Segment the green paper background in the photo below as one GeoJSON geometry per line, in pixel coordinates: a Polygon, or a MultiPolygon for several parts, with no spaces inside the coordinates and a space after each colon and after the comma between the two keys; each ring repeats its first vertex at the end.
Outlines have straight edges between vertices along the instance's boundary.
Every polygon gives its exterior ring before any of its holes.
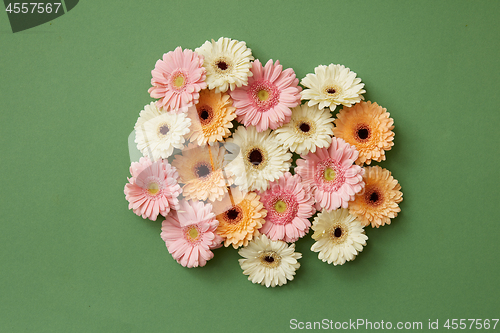
{"type": "Polygon", "coordinates": [[[306,321],[364,319],[375,321],[407,322],[438,320],[441,328],[447,318],[499,318],[499,248],[500,226],[498,217],[499,115],[499,0],[488,1],[224,1],[113,1],[81,1],[72,11],[48,23],[16,34],[11,32],[6,13],[0,13],[0,145],[1,149],[0,254],[0,332],[278,332],[290,330],[290,320],[306,321]],[[356,260],[337,267],[321,262],[309,249],[313,242],[309,235],[297,243],[297,250],[304,254],[296,279],[281,288],[268,288],[250,283],[239,268],[237,250],[218,249],[205,268],[185,269],[172,259],[159,235],[161,223],[144,220],[128,210],[123,191],[129,172],[128,137],[143,106],[151,101],[147,91],[156,59],[177,46],[194,49],[206,40],[222,36],[245,41],[262,62],[278,58],[285,68],[292,67],[300,79],[320,64],[340,63],[354,70],[366,85],[366,98],[387,108],[395,122],[395,146],[380,165],[392,171],[401,184],[404,195],[400,214],[391,225],[376,229],[367,228],[368,244],[356,260]]]}

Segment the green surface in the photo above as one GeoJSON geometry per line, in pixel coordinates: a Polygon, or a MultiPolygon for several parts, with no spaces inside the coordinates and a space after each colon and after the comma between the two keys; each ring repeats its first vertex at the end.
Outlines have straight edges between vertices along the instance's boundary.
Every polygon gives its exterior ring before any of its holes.
{"type": "Polygon", "coordinates": [[[498,193],[499,137],[499,1],[255,1],[251,2],[82,1],[70,12],[50,22],[13,35],[5,13],[0,13],[0,145],[1,149],[0,298],[0,332],[273,332],[288,331],[292,317],[300,321],[367,319],[375,322],[422,321],[427,328],[428,320],[439,320],[440,328],[447,318],[500,318],[498,193]],[[206,40],[222,36],[245,41],[259,60],[279,59],[285,68],[292,67],[300,79],[320,64],[341,63],[355,71],[366,85],[366,98],[386,107],[395,121],[395,145],[382,164],[400,181],[404,195],[400,214],[389,227],[367,230],[368,244],[356,260],[338,267],[321,262],[309,249],[313,242],[309,236],[297,242],[297,249],[304,254],[295,280],[280,289],[251,284],[239,269],[237,252],[227,248],[216,250],[214,258],[203,269],[184,269],[172,259],[159,235],[160,223],[141,219],[128,210],[123,190],[129,172],[128,137],[143,106],[151,101],[147,91],[156,59],[177,46],[194,49],[206,40]]]}

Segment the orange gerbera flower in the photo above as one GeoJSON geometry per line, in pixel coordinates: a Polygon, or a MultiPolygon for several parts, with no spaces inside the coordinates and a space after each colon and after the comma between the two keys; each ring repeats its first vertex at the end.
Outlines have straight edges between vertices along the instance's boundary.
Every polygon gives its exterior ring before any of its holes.
{"type": "Polygon", "coordinates": [[[188,110],[188,115],[192,122],[190,138],[191,142],[196,141],[200,146],[207,143],[212,143],[216,141],[221,141],[230,135],[230,130],[233,126],[231,122],[236,116],[235,112],[236,108],[232,106],[233,102],[229,95],[224,93],[215,93],[215,91],[206,89],[200,92],[199,102],[193,107],[188,110]]]}
{"type": "Polygon", "coordinates": [[[349,209],[350,213],[358,218],[364,226],[371,224],[372,227],[377,227],[392,223],[390,219],[396,217],[400,210],[399,203],[403,200],[402,196],[401,187],[397,180],[392,177],[391,172],[378,166],[364,167],[365,173],[363,179],[365,183],[365,189],[356,195],[354,201],[349,202],[349,209]]]}
{"type": "Polygon", "coordinates": [[[219,223],[216,233],[224,238],[224,246],[232,245],[236,249],[241,246],[246,246],[252,238],[259,235],[258,229],[260,229],[265,221],[264,219],[267,214],[267,211],[259,200],[260,196],[253,192],[243,193],[238,188],[231,188],[229,194],[220,202],[214,202],[213,205],[214,212],[219,223]]]}
{"type": "Polygon", "coordinates": [[[380,162],[386,159],[385,154],[385,150],[390,150],[393,145],[394,133],[392,131],[394,122],[387,110],[376,103],[368,101],[356,104],[351,107],[344,107],[339,113],[334,121],[335,127],[333,130],[334,136],[343,139],[348,143],[355,146],[359,153],[359,156],[355,163],[359,165],[364,163],[370,164],[372,160],[380,162]]]}

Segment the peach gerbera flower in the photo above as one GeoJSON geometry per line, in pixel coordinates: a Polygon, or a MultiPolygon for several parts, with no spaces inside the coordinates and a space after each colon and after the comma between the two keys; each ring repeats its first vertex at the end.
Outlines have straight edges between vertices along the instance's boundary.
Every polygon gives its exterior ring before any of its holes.
{"type": "Polygon", "coordinates": [[[259,235],[258,229],[260,229],[265,222],[264,218],[268,214],[259,200],[260,196],[253,192],[242,193],[238,188],[231,188],[229,195],[225,197],[222,201],[213,203],[214,211],[219,222],[219,226],[217,230],[217,234],[224,238],[224,246],[232,245],[236,249],[241,246],[247,246],[248,242],[255,236],[259,235]]]}
{"type": "Polygon", "coordinates": [[[355,196],[355,200],[349,203],[349,207],[350,213],[358,218],[364,226],[371,224],[372,227],[377,227],[392,223],[390,219],[396,217],[400,210],[399,203],[403,200],[402,196],[401,187],[397,180],[392,177],[391,172],[378,166],[364,167],[365,173],[363,179],[365,183],[365,190],[355,196]]]}
{"type": "Polygon", "coordinates": [[[164,54],[162,59],[158,60],[155,65],[155,69],[151,71],[152,75],[151,83],[152,87],[148,91],[152,98],[160,98],[156,103],[157,107],[167,111],[175,111],[186,112],[187,108],[198,102],[199,95],[199,91],[206,88],[207,85],[205,81],[206,75],[206,69],[202,66],[204,61],[203,57],[188,49],[183,50],[178,46],[175,50],[164,54]]]}
{"type": "Polygon", "coordinates": [[[222,141],[231,134],[229,129],[233,127],[231,121],[236,118],[235,109],[232,105],[232,100],[228,94],[222,93],[217,93],[212,90],[201,90],[199,100],[195,107],[189,108],[188,115],[191,120],[191,126],[190,141],[196,141],[200,146],[207,143],[211,144],[216,141],[222,141]]]}
{"type": "Polygon", "coordinates": [[[180,183],[184,184],[182,188],[184,197],[194,200],[207,200],[212,201],[221,200],[223,196],[227,194],[227,186],[232,185],[232,178],[226,175],[223,168],[225,149],[217,144],[213,146],[197,146],[191,143],[183,150],[182,155],[177,155],[171,165],[178,169],[180,183]]]}
{"type": "Polygon", "coordinates": [[[369,164],[373,161],[381,161],[386,160],[385,151],[390,150],[393,145],[394,133],[392,131],[394,122],[387,110],[376,103],[368,102],[360,102],[351,107],[344,107],[337,116],[337,118],[334,122],[336,127],[333,130],[335,136],[343,139],[348,143],[355,146],[359,153],[356,163],[360,165],[364,163],[369,164]]]}

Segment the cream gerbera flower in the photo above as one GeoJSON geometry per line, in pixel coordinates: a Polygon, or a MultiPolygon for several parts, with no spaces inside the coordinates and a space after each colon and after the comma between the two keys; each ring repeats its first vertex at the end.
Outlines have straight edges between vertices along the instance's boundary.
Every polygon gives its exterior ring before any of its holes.
{"type": "Polygon", "coordinates": [[[314,219],[312,227],[314,231],[312,238],[316,241],[311,248],[312,251],[319,252],[318,258],[325,262],[336,265],[341,265],[348,261],[354,260],[356,255],[361,252],[366,244],[367,237],[361,224],[347,209],[337,209],[339,210],[324,211],[318,214],[314,219]]]}
{"type": "Polygon", "coordinates": [[[234,178],[234,183],[242,188],[242,190],[254,190],[265,191],[268,187],[268,183],[277,179],[282,176],[284,172],[288,171],[290,167],[292,154],[287,151],[270,131],[258,132],[254,126],[247,127],[239,126],[233,135],[234,136],[226,141],[233,144],[226,146],[231,151],[227,159],[232,161],[225,168],[234,178]]]}
{"type": "Polygon", "coordinates": [[[207,143],[211,144],[216,141],[222,141],[231,134],[229,128],[233,127],[231,121],[236,118],[235,109],[232,105],[232,100],[229,95],[222,93],[217,93],[212,90],[202,90],[200,93],[199,101],[195,108],[188,109],[188,115],[192,123],[190,137],[190,141],[196,141],[200,146],[207,143]]]}
{"type": "Polygon", "coordinates": [[[254,74],[250,71],[251,65],[250,61],[254,60],[251,51],[244,42],[221,37],[216,43],[213,39],[211,42],[207,41],[200,47],[194,51],[205,57],[203,65],[207,70],[206,80],[209,89],[215,89],[215,92],[226,92],[228,89],[233,90],[237,87],[247,84],[248,78],[254,74]]]}
{"type": "Polygon", "coordinates": [[[172,155],[174,148],[182,149],[185,141],[184,136],[189,132],[189,128],[191,121],[185,113],[179,113],[163,112],[158,109],[153,101],[151,104],[145,106],[140,115],[134,127],[136,136],[135,141],[137,147],[143,155],[153,160],[164,159],[172,155]]]}
{"type": "Polygon", "coordinates": [[[245,259],[239,259],[240,266],[243,270],[243,274],[248,275],[248,279],[254,283],[259,283],[268,287],[280,286],[287,283],[288,280],[294,280],[295,271],[300,267],[298,260],[302,257],[301,253],[295,252],[295,244],[288,245],[282,241],[271,241],[265,235],[261,235],[252,241],[245,247],[239,250],[239,254],[245,259]]]}
{"type": "Polygon", "coordinates": [[[308,105],[311,106],[319,104],[319,108],[329,107],[331,111],[335,110],[336,106],[341,104],[347,106],[360,102],[363,98],[362,94],[366,92],[363,88],[364,86],[360,78],[356,78],[356,74],[349,69],[341,65],[330,64],[329,66],[321,65],[315,68],[315,74],[308,74],[302,79],[301,84],[310,89],[304,89],[301,93],[303,100],[309,100],[308,105]]]}
{"type": "Polygon", "coordinates": [[[179,182],[183,184],[183,194],[187,199],[204,201],[207,200],[212,201],[221,200],[227,193],[227,186],[232,185],[232,179],[226,176],[223,167],[225,149],[219,145],[209,146],[197,146],[189,143],[188,147],[183,150],[182,155],[177,155],[172,163],[178,171],[179,175],[179,182]]]}
{"type": "Polygon", "coordinates": [[[319,148],[328,147],[331,143],[331,137],[333,134],[333,119],[329,110],[325,109],[320,110],[317,106],[311,107],[305,104],[292,109],[292,116],[290,122],[275,130],[276,137],[285,147],[298,154],[306,154],[309,152],[315,153],[317,147],[319,148]]]}
{"type": "Polygon", "coordinates": [[[252,238],[259,235],[259,230],[265,221],[264,219],[267,213],[262,204],[259,200],[260,196],[253,192],[242,193],[238,188],[231,188],[228,196],[225,196],[222,201],[213,202],[213,210],[219,223],[217,234],[224,238],[224,246],[229,247],[231,244],[235,249],[241,246],[246,246],[252,238]]]}

